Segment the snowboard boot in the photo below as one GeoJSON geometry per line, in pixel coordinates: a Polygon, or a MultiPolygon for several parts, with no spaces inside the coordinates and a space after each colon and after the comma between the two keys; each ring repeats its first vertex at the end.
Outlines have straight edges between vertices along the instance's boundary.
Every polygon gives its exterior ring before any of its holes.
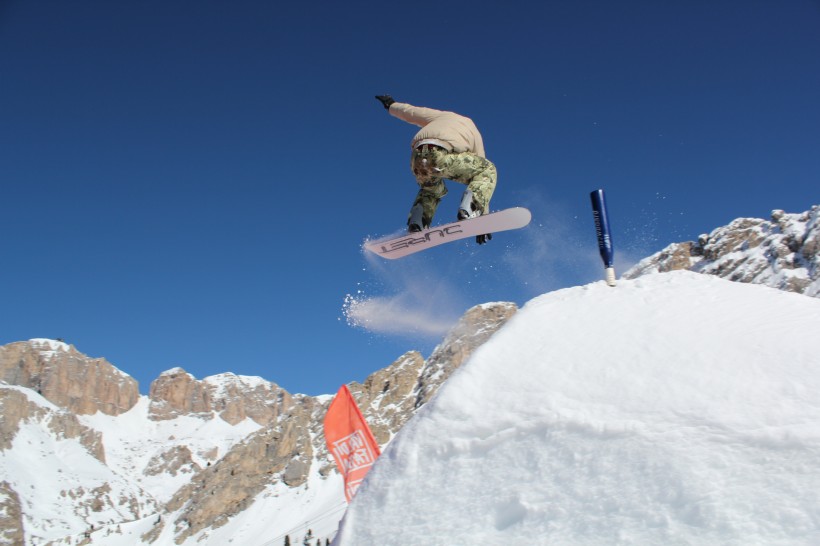
{"type": "Polygon", "coordinates": [[[423,227],[425,227],[423,221],[423,207],[421,203],[416,203],[411,209],[410,214],[408,220],[408,232],[412,233],[422,231],[423,227]]]}
{"type": "Polygon", "coordinates": [[[463,220],[480,216],[483,213],[476,203],[473,198],[473,192],[468,189],[464,191],[457,215],[457,220],[463,220]]]}
{"type": "MultiPolygon", "coordinates": [[[[463,220],[471,218],[475,218],[482,215],[482,210],[473,198],[473,192],[468,188],[464,193],[459,208],[457,216],[458,220],[463,220]]],[[[476,237],[477,244],[482,245],[492,239],[492,234],[487,233],[476,237]]]]}

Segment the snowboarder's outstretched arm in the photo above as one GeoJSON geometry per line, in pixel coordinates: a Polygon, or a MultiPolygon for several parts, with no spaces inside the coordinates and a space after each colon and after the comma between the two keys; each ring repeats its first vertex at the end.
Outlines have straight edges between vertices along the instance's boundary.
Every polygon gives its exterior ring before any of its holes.
{"type": "Polygon", "coordinates": [[[377,95],[375,98],[379,100],[389,112],[392,115],[404,121],[420,127],[424,127],[432,121],[440,117],[446,112],[426,107],[419,107],[404,103],[399,103],[393,99],[391,95],[377,95]],[[396,107],[391,109],[395,103],[396,107]]]}

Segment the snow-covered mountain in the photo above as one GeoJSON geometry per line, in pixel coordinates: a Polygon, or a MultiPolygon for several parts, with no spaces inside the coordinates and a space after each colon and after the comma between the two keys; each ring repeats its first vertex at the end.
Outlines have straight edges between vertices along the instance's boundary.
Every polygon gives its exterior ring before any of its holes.
{"type": "MultiPolygon", "coordinates": [[[[263,378],[222,374],[198,380],[179,367],[166,371],[152,383],[148,396],[139,396],[136,381],[103,359],[89,357],[60,341],[37,339],[0,346],[0,433],[0,544],[163,544],[281,544],[287,534],[295,543],[310,534],[313,542],[331,539],[346,508],[341,480],[324,445],[322,423],[331,395],[313,397],[290,393],[263,378]]],[[[518,309],[511,303],[485,304],[469,310],[427,360],[413,350],[360,383],[349,383],[380,444],[385,445],[451,374],[518,309]]]]}
{"type": "Polygon", "coordinates": [[[137,519],[158,511],[159,505],[138,483],[118,473],[106,463],[102,437],[99,432],[83,424],[77,416],[51,403],[31,389],[2,385],[0,389],[0,411],[3,417],[0,451],[0,474],[5,495],[0,502],[6,517],[2,527],[7,544],[42,544],[51,539],[106,525],[137,519]]]}
{"type": "Polygon", "coordinates": [[[773,211],[770,220],[751,218],[739,218],[726,226],[715,229],[709,234],[702,234],[696,242],[676,243],[645,259],[623,275],[627,279],[636,278],[647,274],[685,269],[717,276],[739,282],[759,284],[816,297],[820,296],[820,206],[814,206],[808,211],[798,214],[790,214],[780,210],[773,211]]]}
{"type": "MultiPolygon", "coordinates": [[[[326,450],[321,425],[331,395],[314,397],[289,393],[269,380],[226,373],[199,380],[178,367],[154,380],[148,396],[140,396],[135,380],[103,359],[92,358],[59,341],[39,339],[0,346],[0,544],[213,545],[280,545],[287,534],[293,545],[310,536],[311,545],[333,538],[346,508],[341,481],[326,450]]],[[[749,370],[719,367],[720,361],[748,361],[747,349],[770,356],[768,329],[730,314],[716,316],[724,298],[746,309],[770,310],[769,320],[781,313],[780,302],[818,309],[818,208],[802,214],[773,213],[772,221],[741,219],[704,237],[697,243],[679,243],[636,265],[614,289],[595,284],[549,294],[528,303],[525,309],[567,307],[584,316],[573,322],[570,314],[530,312],[523,316],[512,303],[491,303],[471,308],[430,356],[411,351],[361,383],[348,384],[386,454],[367,490],[385,489],[385,478],[410,481],[410,475],[398,475],[389,461],[413,456],[414,431],[435,413],[444,396],[433,397],[448,378],[480,348],[467,370],[497,369],[510,377],[496,383],[512,399],[491,395],[489,402],[505,402],[503,424],[489,418],[489,406],[465,417],[461,432],[439,448],[419,443],[455,469],[470,466],[473,479],[488,481],[487,470],[512,488],[521,479],[541,481],[526,465],[535,461],[543,470],[570,472],[540,458],[513,456],[500,467],[492,456],[499,430],[518,430],[508,420],[533,417],[537,433],[565,435],[541,422],[543,405],[570,424],[615,430],[661,426],[635,409],[632,422],[610,421],[581,395],[570,399],[546,384],[565,373],[555,362],[601,376],[572,376],[572,381],[586,381],[615,415],[622,410],[625,394],[636,390],[614,372],[623,370],[638,387],[674,389],[655,376],[666,369],[644,361],[643,354],[681,368],[680,355],[718,355],[701,383],[747,376],[749,370]],[[594,368],[590,361],[576,362],[576,353],[606,355],[605,346],[623,350],[630,345],[629,362],[594,368]],[[653,275],[681,268],[781,290],[749,285],[740,292],[729,283],[694,274],[653,275]],[[713,339],[691,325],[715,314],[724,340],[713,339]],[[702,304],[698,315],[687,312],[677,293],[702,304]],[[613,314],[617,328],[596,321],[592,311],[613,314]],[[551,354],[549,364],[533,362],[539,354],[551,354]]],[[[488,506],[466,500],[441,516],[451,520],[469,513],[485,523],[494,541],[471,540],[482,544],[519,542],[518,528],[543,531],[526,494],[500,496],[494,513],[476,512],[488,506]]],[[[682,396],[670,396],[669,407],[658,405],[666,414],[688,415],[681,439],[689,428],[706,431],[718,438],[727,423],[695,406],[670,406],[682,396]]],[[[405,499],[409,521],[423,522],[430,512],[411,510],[427,490],[448,499],[450,479],[417,474],[417,496],[405,499]]],[[[810,310],[808,319],[783,319],[802,359],[806,352],[818,368],[817,346],[805,347],[818,325],[810,310]]],[[[371,544],[360,531],[368,517],[366,494],[356,499],[339,540],[344,544],[371,544]]],[[[565,520],[566,525],[602,529],[622,511],[638,511],[638,500],[629,498],[608,512],[599,506],[597,520],[565,520]]],[[[452,400],[461,401],[467,387],[477,400],[488,396],[487,377],[463,373],[452,400]]],[[[608,479],[603,469],[615,462],[597,458],[592,442],[571,463],[582,470],[584,458],[602,466],[584,470],[600,482],[608,479]]],[[[798,444],[817,448],[804,429],[794,430],[776,421],[759,440],[772,443],[767,433],[792,435],[798,444]]],[[[604,496],[597,501],[574,481],[542,478],[553,487],[576,487],[576,504],[613,502],[604,496]]],[[[403,535],[402,544],[448,544],[469,542],[461,539],[447,541],[423,533],[403,535]]],[[[704,505],[679,504],[693,511],[687,526],[722,502],[720,497],[707,497],[704,505]]],[[[798,518],[810,537],[820,518],[805,524],[807,513],[791,506],[781,519],[798,518]]],[[[656,527],[677,517],[673,512],[629,525],[656,527]]],[[[550,453],[572,457],[572,445],[540,446],[550,453]]],[[[554,524],[561,528],[560,502],[547,509],[554,524]]],[[[765,404],[779,410],[785,402],[768,392],[765,404]]],[[[795,527],[784,528],[783,542],[793,543],[795,527]]],[[[726,411],[740,413],[729,396],[726,411]]],[[[630,531],[623,531],[622,543],[632,543],[630,531]]],[[[780,353],[793,360],[792,346],[780,353]]],[[[658,472],[659,479],[674,482],[671,476],[658,472]]],[[[724,514],[725,525],[740,525],[724,514]]],[[[804,369],[808,386],[815,377],[804,369]]],[[[556,489],[553,499],[570,494],[556,489]]],[[[817,509],[806,494],[809,510],[817,509]]]]}

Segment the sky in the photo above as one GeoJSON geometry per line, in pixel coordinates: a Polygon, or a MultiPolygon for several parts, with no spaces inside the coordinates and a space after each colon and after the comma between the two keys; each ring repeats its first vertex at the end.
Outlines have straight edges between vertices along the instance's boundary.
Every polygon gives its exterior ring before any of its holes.
{"type": "MultiPolygon", "coordinates": [[[[607,198],[618,272],[671,243],[693,239],[739,217],[768,217],[773,208],[799,213],[820,202],[820,2],[804,0],[785,2],[573,2],[440,4],[398,8],[375,2],[81,2],[1,0],[0,5],[0,183],[3,262],[0,271],[0,344],[35,338],[61,338],[89,356],[103,357],[138,380],[143,394],[162,371],[179,366],[199,378],[228,371],[261,376],[290,391],[315,395],[335,392],[343,382],[360,381],[413,348],[427,356],[457,318],[471,306],[490,301],[525,302],[542,293],[595,281],[602,277],[588,192],[603,187],[607,198]],[[416,128],[388,115],[373,95],[385,93],[412,104],[459,112],[475,120],[500,177],[490,209],[527,206],[534,218],[526,229],[498,234],[487,246],[456,242],[390,263],[362,253],[363,240],[401,231],[417,188],[409,169],[409,144],[416,128]]],[[[463,187],[451,182],[435,222],[453,220],[463,187]]]]}
{"type": "Polygon", "coordinates": [[[820,328],[820,299],[688,272],[676,272],[621,282],[614,291],[602,282],[556,291],[532,300],[446,381],[435,398],[419,410],[381,454],[349,506],[333,546],[394,543],[411,545],[618,544],[817,544],[820,537],[820,464],[816,455],[820,442],[820,409],[815,394],[820,385],[816,339],[810,333],[820,328]]]}

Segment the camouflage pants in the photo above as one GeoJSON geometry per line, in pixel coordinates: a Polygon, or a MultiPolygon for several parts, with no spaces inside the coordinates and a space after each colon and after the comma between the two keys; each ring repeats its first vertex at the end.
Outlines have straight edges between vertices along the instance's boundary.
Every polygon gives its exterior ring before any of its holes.
{"type": "Polygon", "coordinates": [[[491,161],[469,152],[453,153],[438,147],[424,145],[413,150],[411,158],[411,168],[420,188],[412,206],[421,203],[423,210],[423,222],[426,227],[430,225],[440,201],[448,192],[443,180],[448,179],[466,185],[473,194],[473,199],[478,209],[485,213],[489,212],[489,204],[496,185],[497,175],[495,166],[491,161]]]}

